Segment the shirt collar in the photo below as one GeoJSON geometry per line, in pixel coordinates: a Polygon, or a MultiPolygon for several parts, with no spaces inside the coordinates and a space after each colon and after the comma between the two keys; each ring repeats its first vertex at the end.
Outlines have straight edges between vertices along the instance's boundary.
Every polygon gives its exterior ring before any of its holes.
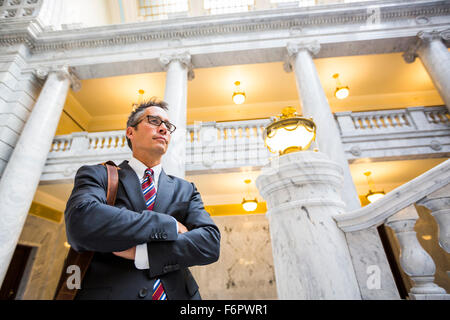
{"type": "MultiPolygon", "coordinates": [[[[144,164],[139,160],[133,157],[132,156],[128,163],[129,165],[133,170],[141,181],[143,179],[147,166],[144,164]]],[[[162,168],[162,167],[161,163],[151,168],[154,172],[153,177],[155,184],[156,185],[157,185],[162,168]]]]}

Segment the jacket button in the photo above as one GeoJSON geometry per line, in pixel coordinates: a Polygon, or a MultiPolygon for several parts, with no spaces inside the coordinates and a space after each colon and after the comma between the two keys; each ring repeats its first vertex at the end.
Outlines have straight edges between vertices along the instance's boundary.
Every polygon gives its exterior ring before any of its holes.
{"type": "Polygon", "coordinates": [[[139,292],[139,296],[140,298],[144,298],[146,297],[148,293],[148,289],[145,287],[144,287],[140,289],[139,292]]]}
{"type": "Polygon", "coordinates": [[[167,233],[163,233],[162,237],[165,241],[168,237],[167,233]]]}

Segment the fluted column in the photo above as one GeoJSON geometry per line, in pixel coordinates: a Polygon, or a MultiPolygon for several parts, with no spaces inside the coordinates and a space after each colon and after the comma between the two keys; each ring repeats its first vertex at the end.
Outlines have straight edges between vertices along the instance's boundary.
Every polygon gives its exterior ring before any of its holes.
{"type": "Polygon", "coordinates": [[[423,249],[418,240],[414,228],[418,215],[414,205],[410,205],[387,220],[386,225],[393,229],[396,235],[400,245],[400,263],[404,272],[413,280],[414,286],[410,292],[411,299],[442,299],[446,297],[446,291],[434,283],[434,276],[436,269],[434,261],[428,253],[423,249]]]}
{"type": "Polygon", "coordinates": [[[299,97],[302,110],[302,115],[307,118],[312,117],[317,127],[317,135],[316,140],[319,150],[328,155],[329,158],[342,166],[344,177],[344,186],[342,192],[343,201],[347,204],[347,210],[353,210],[360,207],[360,203],[350,171],[347,159],[344,152],[344,148],[340,137],[340,133],[329,105],[314,64],[312,56],[317,54],[320,50],[320,45],[317,43],[289,43],[287,47],[290,63],[285,65],[286,72],[290,70],[289,67],[294,69],[299,97]]]}
{"type": "Polygon", "coordinates": [[[425,207],[431,210],[431,214],[435,219],[437,223],[438,227],[438,233],[439,245],[448,253],[450,253],[450,185],[449,185],[435,192],[420,200],[417,204],[425,207]]]}
{"type": "Polygon", "coordinates": [[[447,107],[450,111],[450,53],[443,41],[447,41],[450,40],[450,29],[448,29],[443,31],[419,32],[417,41],[403,56],[406,62],[410,63],[414,62],[416,57],[419,57],[432,80],[436,88],[447,107]]]}
{"type": "Polygon", "coordinates": [[[166,82],[164,99],[169,105],[168,115],[171,122],[176,125],[177,129],[172,135],[170,144],[167,152],[164,156],[162,161],[164,170],[169,174],[183,178],[185,174],[186,135],[187,107],[187,81],[193,79],[194,74],[191,68],[191,58],[189,53],[179,53],[164,55],[160,57],[160,61],[167,71],[166,78],[166,82]]]}
{"type": "Polygon", "coordinates": [[[26,123],[16,146],[4,171],[0,184],[0,283],[2,283],[7,270],[25,221],[40,179],[62,111],[70,84],[75,89],[80,87],[80,83],[67,67],[62,67],[55,70],[48,71],[40,70],[36,73],[40,77],[47,78],[37,101],[26,123]]]}
{"type": "Polygon", "coordinates": [[[279,299],[361,299],[359,288],[344,232],[338,228],[333,218],[334,215],[344,212],[345,205],[340,196],[340,191],[343,182],[341,165],[329,160],[325,154],[320,152],[305,151],[292,153],[272,158],[267,166],[263,168],[260,175],[255,181],[260,193],[267,202],[268,209],[267,216],[269,221],[277,289],[279,299]]]}

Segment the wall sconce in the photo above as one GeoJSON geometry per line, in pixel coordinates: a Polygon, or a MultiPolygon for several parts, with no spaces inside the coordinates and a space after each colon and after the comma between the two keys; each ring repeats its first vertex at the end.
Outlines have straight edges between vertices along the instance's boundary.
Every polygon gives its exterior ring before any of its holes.
{"type": "Polygon", "coordinates": [[[334,94],[336,98],[340,99],[344,99],[348,97],[349,93],[349,87],[347,86],[342,86],[342,85],[339,79],[339,74],[337,73],[333,75],[333,78],[336,79],[337,86],[334,94]]]}
{"type": "Polygon", "coordinates": [[[316,128],[315,124],[312,120],[312,118],[308,119],[304,118],[298,116],[294,107],[287,107],[282,110],[282,114],[277,118],[266,128],[265,127],[263,138],[266,145],[270,152],[281,155],[293,152],[307,150],[316,136],[316,128]]]}
{"type": "Polygon", "coordinates": [[[372,179],[370,178],[371,172],[372,171],[367,171],[363,174],[366,175],[368,184],[369,186],[369,190],[367,194],[365,196],[367,200],[371,203],[372,203],[378,200],[384,196],[385,194],[384,190],[380,191],[371,191],[375,189],[373,183],[372,179]]]}
{"type": "Polygon", "coordinates": [[[139,90],[138,91],[138,98],[137,102],[132,103],[132,110],[134,111],[144,100],[143,96],[145,92],[143,92],[145,91],[141,89],[139,90]]]}
{"type": "MultiPolygon", "coordinates": [[[[258,203],[256,198],[254,199],[250,199],[248,200],[244,197],[242,202],[242,206],[245,211],[250,212],[255,211],[257,207],[258,203]]],[[[246,183],[247,187],[247,195],[250,196],[250,187],[249,185],[251,181],[250,179],[247,179],[243,181],[246,183]]]]}
{"type": "Polygon", "coordinates": [[[240,82],[238,81],[234,82],[234,83],[236,87],[234,92],[232,96],[232,98],[235,104],[241,104],[245,102],[246,97],[245,93],[240,87],[240,82]]]}

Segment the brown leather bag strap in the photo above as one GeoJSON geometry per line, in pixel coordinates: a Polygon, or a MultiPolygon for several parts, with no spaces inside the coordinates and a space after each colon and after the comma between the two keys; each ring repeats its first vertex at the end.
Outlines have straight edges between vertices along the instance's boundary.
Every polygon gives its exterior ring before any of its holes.
{"type": "Polygon", "coordinates": [[[104,166],[105,164],[107,171],[108,178],[107,195],[107,204],[110,205],[114,205],[116,198],[118,187],[118,182],[119,180],[118,175],[118,171],[120,168],[115,165],[113,161],[109,161],[103,164],[104,166]]]}
{"type": "MultiPolygon", "coordinates": [[[[69,275],[66,271],[68,266],[75,265],[80,267],[80,281],[81,283],[95,253],[91,251],[84,252],[77,252],[71,247],[67,256],[57,288],[54,300],[73,300],[79,290],[73,289],[68,289],[67,282],[69,275]]],[[[114,205],[116,198],[118,187],[118,183],[119,179],[118,174],[119,167],[117,167],[113,161],[108,161],[102,164],[107,168],[107,177],[108,181],[107,190],[107,205],[114,205]]]]}

